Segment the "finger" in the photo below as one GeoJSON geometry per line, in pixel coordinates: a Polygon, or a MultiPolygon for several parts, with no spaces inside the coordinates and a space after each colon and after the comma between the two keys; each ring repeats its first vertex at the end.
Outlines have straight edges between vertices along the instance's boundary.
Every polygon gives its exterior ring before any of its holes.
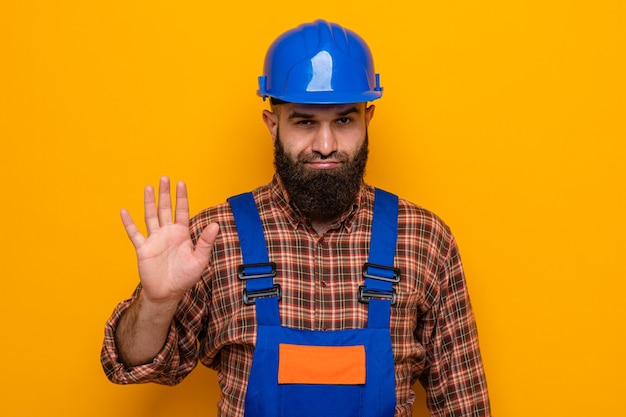
{"type": "Polygon", "coordinates": [[[155,199],[154,188],[151,186],[147,186],[144,190],[144,218],[148,233],[149,234],[158,229],[159,225],[159,221],[157,215],[156,201],[155,199]]]}
{"type": "Polygon", "coordinates": [[[216,238],[219,231],[219,225],[216,223],[211,223],[204,228],[198,239],[195,247],[196,253],[199,256],[204,260],[208,260],[211,251],[216,238]]]}
{"type": "Polygon", "coordinates": [[[172,205],[170,191],[170,182],[168,177],[162,177],[159,184],[159,192],[158,213],[158,217],[161,225],[172,224],[172,205]]]}
{"type": "Polygon", "coordinates": [[[136,226],[132,218],[127,210],[123,209],[120,213],[121,218],[127,234],[133,244],[134,247],[137,248],[142,245],[145,239],[141,233],[136,226]]]}
{"type": "Polygon", "coordinates": [[[176,194],[176,215],[175,219],[176,223],[188,227],[189,225],[189,207],[186,186],[182,180],[177,183],[176,194]]]}

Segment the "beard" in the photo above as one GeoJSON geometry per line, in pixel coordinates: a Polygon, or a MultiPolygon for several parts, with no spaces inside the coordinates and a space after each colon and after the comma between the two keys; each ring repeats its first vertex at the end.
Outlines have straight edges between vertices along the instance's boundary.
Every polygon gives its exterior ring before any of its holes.
{"type": "Polygon", "coordinates": [[[304,216],[312,220],[334,220],[349,209],[356,201],[364,176],[368,153],[368,136],[366,131],[364,143],[353,156],[340,152],[335,152],[325,157],[315,153],[300,154],[294,162],[286,153],[277,131],[274,159],[275,168],[291,200],[304,216]],[[306,163],[326,159],[343,162],[340,167],[326,170],[317,170],[306,167],[306,163]]]}

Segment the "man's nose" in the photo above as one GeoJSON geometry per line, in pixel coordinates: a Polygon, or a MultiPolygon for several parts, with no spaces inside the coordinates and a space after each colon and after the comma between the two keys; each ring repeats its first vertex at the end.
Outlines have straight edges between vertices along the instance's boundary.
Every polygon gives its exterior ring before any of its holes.
{"type": "Polygon", "coordinates": [[[323,156],[329,156],[338,150],[338,144],[337,139],[335,133],[332,128],[328,125],[322,125],[316,133],[312,146],[312,150],[317,153],[321,154],[323,156]]]}

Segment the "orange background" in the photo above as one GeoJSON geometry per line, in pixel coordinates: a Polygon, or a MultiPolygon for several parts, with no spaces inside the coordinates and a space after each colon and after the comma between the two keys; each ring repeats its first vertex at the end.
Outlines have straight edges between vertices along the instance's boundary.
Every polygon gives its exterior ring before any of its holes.
{"type": "MultiPolygon", "coordinates": [[[[116,303],[130,294],[137,281],[134,254],[117,214],[123,206],[140,219],[143,187],[164,175],[188,181],[193,212],[268,181],[273,170],[271,142],[259,115],[267,105],[254,95],[266,48],[277,34],[302,22],[322,17],[356,30],[370,43],[385,92],[370,128],[371,156],[367,180],[435,211],[452,227],[460,244],[477,319],[494,412],[498,417],[622,415],[625,365],[623,352],[626,210],[625,82],[626,4],[620,0],[373,2],[344,3],[328,0],[298,4],[281,0],[251,4],[199,1],[150,1],[6,0],[0,3],[0,156],[2,239],[0,288],[2,325],[0,412],[2,416],[129,416],[214,415],[217,395],[214,372],[200,367],[178,387],[112,385],[104,376],[98,364],[103,325],[116,303]]],[[[425,415],[421,403],[414,415],[425,415]]]]}

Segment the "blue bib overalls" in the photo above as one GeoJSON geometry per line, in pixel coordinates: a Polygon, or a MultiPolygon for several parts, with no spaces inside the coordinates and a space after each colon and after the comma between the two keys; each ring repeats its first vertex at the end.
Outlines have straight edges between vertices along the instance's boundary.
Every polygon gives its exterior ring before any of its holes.
{"type": "Polygon", "coordinates": [[[280,285],[273,283],[277,268],[269,259],[262,226],[251,192],[229,198],[239,236],[244,264],[239,267],[238,276],[247,283],[243,296],[245,304],[255,304],[257,321],[257,337],[252,366],[246,394],[245,417],[393,417],[395,407],[395,389],[394,360],[391,347],[390,324],[391,305],[396,302],[393,283],[400,281],[399,269],[393,268],[397,236],[398,199],[395,195],[376,189],[369,258],[363,269],[364,282],[354,293],[361,302],[369,304],[367,328],[330,331],[315,331],[281,327],[279,313],[279,301],[282,295],[280,285]]]}

